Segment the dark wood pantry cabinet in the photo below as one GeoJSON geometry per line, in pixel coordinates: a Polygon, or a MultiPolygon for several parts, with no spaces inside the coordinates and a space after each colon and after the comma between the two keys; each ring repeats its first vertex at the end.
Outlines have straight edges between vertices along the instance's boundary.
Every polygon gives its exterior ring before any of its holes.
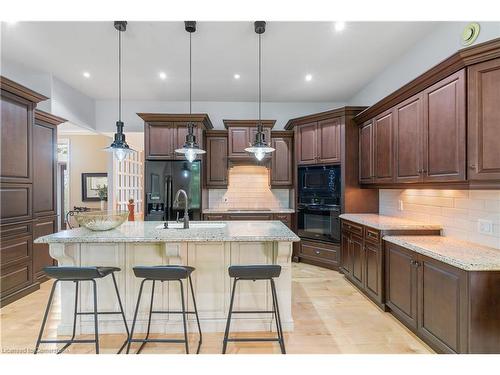
{"type": "Polygon", "coordinates": [[[226,188],[228,184],[228,132],[225,130],[210,130],[205,132],[205,141],[206,147],[205,166],[206,186],[209,188],[226,188]]]}
{"type": "Polygon", "coordinates": [[[271,131],[271,145],[275,150],[271,155],[271,172],[270,170],[271,187],[280,188],[293,187],[293,131],[271,131]]]}
{"type": "Polygon", "coordinates": [[[500,146],[499,127],[500,111],[499,101],[500,65],[500,39],[496,39],[461,50],[412,81],[356,116],[355,120],[359,125],[359,182],[363,185],[374,185],[378,187],[402,187],[412,184],[417,187],[454,188],[498,188],[500,184],[500,146]]]}
{"type": "Polygon", "coordinates": [[[57,232],[56,187],[57,125],[67,120],[36,109],[36,104],[48,98],[4,77],[0,77],[1,91],[1,126],[0,130],[1,146],[0,192],[1,200],[0,235],[1,239],[0,254],[0,305],[3,306],[20,298],[39,288],[39,283],[45,279],[42,273],[42,267],[54,264],[49,254],[47,245],[34,244],[33,240],[40,236],[57,232]]]}

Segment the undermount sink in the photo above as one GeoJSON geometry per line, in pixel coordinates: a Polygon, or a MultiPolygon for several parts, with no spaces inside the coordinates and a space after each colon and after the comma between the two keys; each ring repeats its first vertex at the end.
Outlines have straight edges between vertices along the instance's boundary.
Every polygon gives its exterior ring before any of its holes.
{"type": "MultiPolygon", "coordinates": [[[[189,224],[189,228],[192,229],[218,229],[223,228],[227,225],[225,223],[195,222],[190,222],[189,224]]],[[[182,223],[173,223],[169,222],[168,224],[168,228],[164,228],[164,224],[159,225],[155,228],[157,229],[184,229],[184,224],[182,223]]]]}

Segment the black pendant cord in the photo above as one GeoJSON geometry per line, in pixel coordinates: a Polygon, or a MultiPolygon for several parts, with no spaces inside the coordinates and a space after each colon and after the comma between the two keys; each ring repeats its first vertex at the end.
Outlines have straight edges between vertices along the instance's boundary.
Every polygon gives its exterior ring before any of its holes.
{"type": "Polygon", "coordinates": [[[119,86],[119,101],[118,105],[119,113],[119,122],[121,122],[122,106],[121,104],[122,100],[121,94],[122,92],[122,81],[121,83],[122,77],[122,69],[121,64],[122,60],[121,43],[121,35],[122,31],[118,30],[118,43],[119,45],[118,52],[119,78],[118,76],[119,86]]]}
{"type": "Polygon", "coordinates": [[[259,89],[258,96],[259,103],[258,110],[259,114],[258,131],[260,133],[264,130],[262,129],[261,112],[261,95],[262,97],[261,90],[261,38],[262,34],[259,34],[258,45],[258,73],[259,77],[258,78],[258,91],[259,89]]]}
{"type": "Polygon", "coordinates": [[[190,31],[189,36],[189,102],[189,106],[190,114],[192,114],[192,34],[190,31]]]}

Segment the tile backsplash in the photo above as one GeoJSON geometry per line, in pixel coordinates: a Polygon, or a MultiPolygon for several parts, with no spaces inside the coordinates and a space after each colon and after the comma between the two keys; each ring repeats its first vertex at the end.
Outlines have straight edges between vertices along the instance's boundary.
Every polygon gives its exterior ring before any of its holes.
{"type": "Polygon", "coordinates": [[[500,190],[448,190],[414,189],[389,190],[379,190],[379,212],[384,215],[397,216],[424,222],[441,224],[444,228],[443,235],[465,240],[500,249],[500,190]],[[492,232],[487,234],[479,232],[480,220],[485,220],[486,226],[492,223],[492,232]],[[402,211],[400,205],[400,200],[402,204],[402,211]]]}
{"type": "Polygon", "coordinates": [[[228,185],[228,189],[210,189],[208,193],[209,197],[209,208],[214,209],[237,209],[290,208],[290,190],[286,189],[271,189],[269,185],[269,171],[265,166],[242,165],[238,165],[229,168],[228,185]]]}

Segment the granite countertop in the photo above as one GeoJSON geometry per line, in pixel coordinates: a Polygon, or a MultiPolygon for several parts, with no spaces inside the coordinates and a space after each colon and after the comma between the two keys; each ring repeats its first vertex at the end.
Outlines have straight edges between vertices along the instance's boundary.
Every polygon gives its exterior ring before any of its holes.
{"type": "Polygon", "coordinates": [[[266,214],[267,213],[294,213],[296,210],[289,208],[285,208],[261,209],[236,209],[214,208],[209,208],[207,209],[203,209],[202,212],[204,214],[229,214],[233,213],[234,214],[249,213],[253,214],[258,213],[266,214]]]}
{"type": "Polygon", "coordinates": [[[191,224],[224,223],[224,228],[204,228],[174,229],[155,229],[164,222],[154,221],[135,221],[127,222],[115,229],[107,231],[92,231],[82,227],[59,232],[35,239],[35,243],[86,243],[99,242],[103,243],[130,242],[202,242],[211,241],[215,242],[224,241],[233,242],[264,241],[297,241],[301,240],[285,225],[279,221],[215,221],[191,222],[191,224]]]}
{"type": "Polygon", "coordinates": [[[469,271],[500,271],[500,250],[490,247],[448,237],[438,236],[384,236],[384,240],[414,251],[421,254],[438,260],[461,269],[469,271]]]}
{"type": "Polygon", "coordinates": [[[407,219],[397,217],[374,214],[342,214],[339,218],[347,220],[379,230],[420,230],[441,230],[443,226],[436,224],[427,224],[407,219]]]}

